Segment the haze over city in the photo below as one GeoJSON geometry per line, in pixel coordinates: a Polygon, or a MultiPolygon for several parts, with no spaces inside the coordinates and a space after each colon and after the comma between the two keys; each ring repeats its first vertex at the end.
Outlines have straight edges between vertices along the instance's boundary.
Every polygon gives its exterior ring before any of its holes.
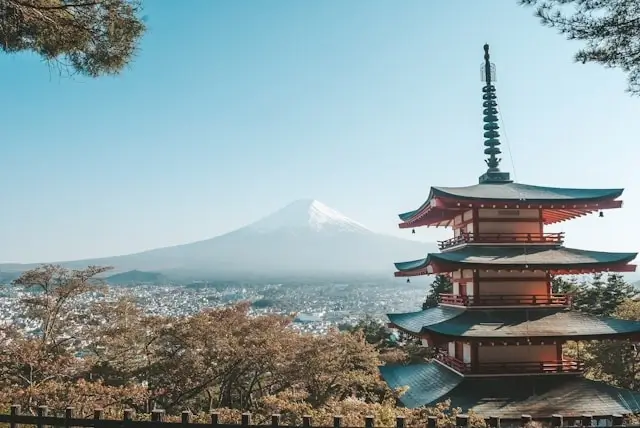
{"type": "Polygon", "coordinates": [[[531,11],[510,1],[476,3],[405,1],[402,6],[384,1],[299,3],[294,1],[253,4],[194,0],[188,4],[149,2],[144,5],[148,29],[134,64],[119,77],[98,79],[58,77],[29,53],[0,57],[0,91],[15,102],[4,114],[0,162],[0,192],[4,201],[0,226],[0,262],[43,262],[119,255],[209,238],[239,228],[301,198],[318,199],[375,231],[430,242],[449,236],[445,230],[419,230],[415,237],[397,227],[397,213],[417,208],[433,185],[451,186],[472,184],[483,171],[480,68],[483,42],[490,43],[497,70],[498,98],[503,118],[503,167],[522,183],[574,187],[625,187],[625,208],[550,228],[566,231],[568,246],[630,252],[639,247],[635,220],[640,213],[640,175],[637,170],[640,106],[626,94],[624,74],[594,65],[573,64],[572,56],[577,46],[538,24],[531,11]]]}

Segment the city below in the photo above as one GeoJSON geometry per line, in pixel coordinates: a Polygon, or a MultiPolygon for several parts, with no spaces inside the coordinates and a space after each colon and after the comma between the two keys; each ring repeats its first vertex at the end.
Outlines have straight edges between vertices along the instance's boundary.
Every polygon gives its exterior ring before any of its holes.
{"type": "MultiPolygon", "coordinates": [[[[110,286],[104,294],[89,293],[77,302],[78,312],[101,300],[113,300],[123,297],[131,297],[148,313],[153,315],[186,316],[204,310],[244,301],[252,301],[252,313],[257,314],[297,314],[293,327],[302,331],[324,334],[329,328],[347,324],[353,324],[367,316],[384,321],[386,313],[420,310],[428,288],[425,281],[413,284],[397,280],[393,281],[342,283],[293,283],[265,284],[241,283],[213,283],[196,282],[185,285],[172,285],[164,286],[145,284],[122,286],[110,286]]],[[[18,301],[25,291],[7,284],[0,286],[0,324],[12,323],[28,332],[36,328],[24,315],[18,301]]]]}

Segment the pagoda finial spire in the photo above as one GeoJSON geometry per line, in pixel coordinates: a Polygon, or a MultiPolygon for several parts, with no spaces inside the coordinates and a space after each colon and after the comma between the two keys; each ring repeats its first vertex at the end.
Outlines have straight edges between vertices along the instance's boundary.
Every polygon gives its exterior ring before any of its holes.
{"type": "Polygon", "coordinates": [[[485,161],[488,167],[487,172],[480,177],[480,183],[493,182],[510,182],[509,173],[501,172],[499,166],[502,159],[496,156],[501,154],[499,137],[498,113],[495,87],[492,83],[496,81],[495,65],[490,62],[489,45],[485,43],[484,48],[484,63],[482,69],[482,79],[485,83],[483,90],[484,134],[485,139],[484,144],[485,148],[484,153],[489,156],[485,161]]]}

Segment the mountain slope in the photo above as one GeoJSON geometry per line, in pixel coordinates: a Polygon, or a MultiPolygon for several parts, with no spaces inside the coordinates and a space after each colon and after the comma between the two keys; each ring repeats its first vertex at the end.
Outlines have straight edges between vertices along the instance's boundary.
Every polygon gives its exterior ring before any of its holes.
{"type": "Polygon", "coordinates": [[[393,273],[393,261],[418,259],[436,248],[432,245],[374,233],[361,224],[315,200],[300,200],[245,227],[211,239],[172,247],[162,248],[124,256],[62,263],[70,267],[79,267],[91,264],[114,266],[117,271],[140,270],[167,273],[171,272],[233,275],[258,274],[262,275],[346,273],[353,274],[379,273],[389,275],[393,273]]]}
{"type": "Polygon", "coordinates": [[[145,272],[137,270],[133,270],[112,275],[105,278],[105,281],[110,284],[119,284],[142,283],[163,284],[168,283],[168,279],[162,274],[154,272],[145,272]]]}

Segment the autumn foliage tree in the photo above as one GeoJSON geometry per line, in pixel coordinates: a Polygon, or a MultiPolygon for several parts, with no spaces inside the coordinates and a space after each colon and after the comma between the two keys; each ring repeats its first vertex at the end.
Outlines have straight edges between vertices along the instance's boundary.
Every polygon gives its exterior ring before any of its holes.
{"type": "Polygon", "coordinates": [[[44,403],[59,408],[75,404],[90,411],[93,406],[109,406],[122,408],[127,405],[141,402],[147,392],[138,385],[111,387],[99,381],[91,382],[92,359],[78,357],[85,339],[82,327],[86,314],[78,310],[77,299],[84,295],[101,291],[101,282],[95,277],[109,268],[92,267],[82,270],[70,270],[54,265],[47,265],[24,273],[13,283],[26,291],[20,303],[26,318],[35,328],[27,334],[22,333],[12,326],[5,327],[0,335],[0,398],[23,405],[27,410],[44,403]]]}
{"type": "Polygon", "coordinates": [[[144,413],[159,407],[176,414],[185,408],[197,412],[223,408],[237,411],[270,412],[274,405],[292,400],[315,409],[327,409],[347,399],[370,405],[390,406],[398,395],[386,386],[378,374],[379,356],[375,347],[367,342],[363,331],[348,333],[332,331],[325,335],[302,334],[291,328],[292,318],[283,316],[251,316],[249,303],[207,310],[191,316],[163,317],[146,315],[131,297],[116,299],[102,297],[102,288],[98,277],[108,269],[93,267],[82,270],[70,270],[57,266],[44,266],[24,274],[13,283],[25,291],[21,303],[31,329],[26,332],[7,327],[0,335],[0,405],[20,404],[27,410],[45,404],[56,410],[72,405],[86,414],[98,406],[117,413],[127,406],[144,413]],[[79,301],[92,293],[97,303],[83,309],[79,301]]]}
{"type": "Polygon", "coordinates": [[[0,0],[0,48],[7,53],[27,51],[33,52],[64,70],[92,77],[119,73],[132,59],[145,28],[144,23],[140,15],[141,7],[137,0],[0,0]]]}

